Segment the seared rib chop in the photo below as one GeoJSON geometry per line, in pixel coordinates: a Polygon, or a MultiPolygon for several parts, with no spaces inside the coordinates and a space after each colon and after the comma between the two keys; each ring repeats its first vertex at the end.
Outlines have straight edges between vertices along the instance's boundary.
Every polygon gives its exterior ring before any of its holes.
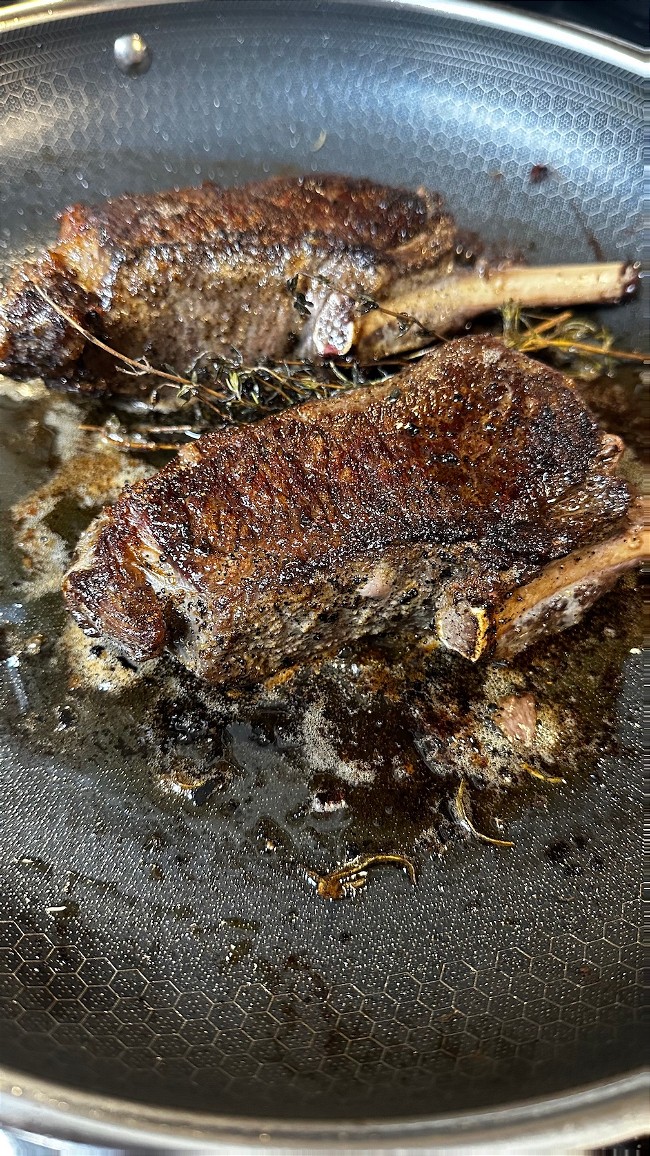
{"type": "MultiPolygon", "coordinates": [[[[151,479],[132,487],[88,529],[64,585],[67,605],[85,631],[111,641],[133,660],[157,656],[166,649],[209,682],[255,681],[279,669],[332,652],[361,635],[401,628],[474,659],[492,648],[506,601],[520,597],[527,611],[526,587],[579,548],[615,538],[629,528],[630,490],[616,469],[623,443],[602,431],[560,373],[510,350],[493,338],[464,338],[442,345],[384,384],[296,407],[253,425],[210,433],[181,451],[176,460],[151,479]]],[[[529,643],[545,625],[528,626],[523,641],[529,643]]]]}
{"type": "Polygon", "coordinates": [[[415,193],[336,175],[274,179],[228,190],[209,183],[197,189],[109,199],[98,207],[75,206],[63,213],[58,242],[38,259],[16,268],[0,303],[0,371],[17,378],[41,376],[49,383],[96,392],[135,392],[150,388],[156,379],[126,375],[112,357],[89,342],[36,291],[37,285],[83,329],[123,354],[187,375],[201,353],[232,357],[233,346],[247,362],[296,354],[306,358],[344,354],[356,343],[363,357],[371,360],[392,351],[428,343],[432,334],[459,329],[468,318],[512,300],[532,306],[618,300],[635,284],[636,272],[619,264],[467,271],[455,268],[456,228],[437,194],[415,193]],[[406,327],[383,313],[360,314],[359,295],[381,300],[383,307],[416,315],[426,328],[406,327]],[[297,311],[286,283],[295,277],[309,308],[297,311]]]}
{"type": "MultiPolygon", "coordinates": [[[[0,370],[16,376],[40,374],[49,379],[78,379],[129,391],[140,383],[115,370],[114,363],[56,315],[32,287],[36,282],[78,322],[128,356],[147,355],[154,365],[172,364],[180,373],[202,352],[230,355],[234,346],[248,359],[285,355],[303,328],[313,328],[320,305],[333,296],[321,283],[305,285],[315,310],[305,326],[287,288],[287,280],[301,271],[335,278],[352,291],[374,292],[408,272],[428,267],[449,271],[456,239],[453,221],[441,208],[440,199],[344,178],[271,179],[239,189],[224,189],[211,183],[173,193],[117,197],[95,207],[75,206],[63,214],[58,243],[35,264],[16,269],[0,311],[0,370]]],[[[336,315],[337,301],[327,306],[336,315]]]]}

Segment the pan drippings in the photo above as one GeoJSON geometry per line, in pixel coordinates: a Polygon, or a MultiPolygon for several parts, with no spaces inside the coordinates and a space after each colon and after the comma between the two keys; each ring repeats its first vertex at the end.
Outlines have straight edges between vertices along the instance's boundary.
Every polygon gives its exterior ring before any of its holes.
{"type": "MultiPolygon", "coordinates": [[[[199,810],[215,834],[223,817],[241,816],[241,842],[282,863],[286,872],[315,872],[321,877],[361,858],[400,854],[417,863],[457,842],[476,837],[507,844],[509,820],[523,807],[539,808],[542,826],[550,794],[584,781],[609,740],[622,662],[636,642],[636,595],[630,578],[571,633],[542,642],[510,663],[471,664],[441,650],[427,653],[402,637],[360,641],[332,659],[297,669],[250,692],[210,688],[168,659],[137,665],[86,638],[64,617],[57,589],[80,519],[148,467],[114,451],[95,456],[96,468],[64,400],[43,396],[36,388],[26,397],[6,392],[6,403],[14,408],[17,427],[35,439],[33,453],[42,457],[42,428],[52,437],[43,485],[19,503],[19,546],[32,566],[25,580],[16,579],[16,602],[4,625],[9,713],[23,738],[38,752],[84,765],[104,733],[117,739],[125,755],[145,748],[147,768],[139,786],[162,812],[175,808],[199,810]],[[296,800],[288,812],[274,805],[272,773],[249,770],[259,750],[280,760],[296,800]]],[[[372,886],[381,886],[381,873],[373,873],[372,886]]],[[[306,903],[317,898],[305,890],[306,903]]]]}

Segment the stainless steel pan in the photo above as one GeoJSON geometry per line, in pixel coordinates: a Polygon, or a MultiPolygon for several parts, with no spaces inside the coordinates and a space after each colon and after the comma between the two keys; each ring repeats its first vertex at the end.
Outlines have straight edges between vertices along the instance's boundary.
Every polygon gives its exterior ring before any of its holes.
{"type": "MultiPolygon", "coordinates": [[[[5,654],[2,739],[0,1120],[18,1129],[101,1142],[201,1148],[214,1145],[449,1149],[556,1152],[627,1136],[647,1126],[647,1048],[640,1030],[639,886],[641,877],[638,737],[639,655],[627,655],[625,685],[603,697],[602,710],[615,709],[619,741],[592,771],[545,798],[546,811],[524,804],[510,816],[513,852],[456,841],[443,859],[420,856],[417,888],[388,873],[356,903],[323,904],[307,891],[295,865],[340,853],[345,839],[305,820],[306,771],[275,718],[248,718],[227,732],[235,779],[201,806],[161,794],[150,776],[157,746],[144,727],[146,698],[70,700],[63,672],[46,648],[40,664],[5,654]],[[261,855],[258,835],[267,823],[286,837],[285,855],[261,855]]],[[[5,265],[52,234],[53,214],[71,201],[213,179],[235,182],[275,171],[335,170],[443,190],[459,221],[488,240],[524,250],[535,261],[590,260],[595,237],[609,259],[638,256],[642,63],[631,49],[484,5],[463,3],[202,2],[173,4],[23,3],[0,14],[0,258],[5,265]],[[548,165],[553,179],[531,184],[534,165],[548,165]]],[[[1,429],[4,508],[47,475],[49,447],[21,444],[36,413],[5,403],[1,429]]],[[[4,522],[0,613],[24,635],[55,638],[63,617],[57,598],[22,602],[20,566],[4,522]]],[[[605,637],[607,607],[593,625],[561,646],[593,647],[582,677],[604,678],[595,639],[605,637]]],[[[638,343],[644,307],[638,302],[606,316],[621,342],[638,343]]]]}

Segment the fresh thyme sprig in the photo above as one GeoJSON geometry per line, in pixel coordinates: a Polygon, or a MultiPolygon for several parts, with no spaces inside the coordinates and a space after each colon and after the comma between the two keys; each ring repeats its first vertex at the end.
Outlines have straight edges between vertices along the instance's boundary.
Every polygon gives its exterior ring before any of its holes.
{"type": "MultiPolygon", "coordinates": [[[[324,398],[335,392],[365,383],[368,379],[356,362],[346,358],[340,366],[331,361],[316,365],[308,361],[262,362],[247,366],[238,350],[233,349],[231,359],[205,352],[196,358],[187,375],[178,374],[171,366],[165,369],[153,366],[146,357],[132,358],[115,349],[86,330],[42,289],[41,285],[35,284],[34,288],[50,307],[89,342],[109,354],[119,363],[118,368],[125,374],[137,377],[152,377],[177,388],[178,401],[196,400],[224,421],[248,421],[311,398],[324,398]]],[[[381,377],[387,373],[375,365],[368,367],[381,377]]]]}
{"type": "Polygon", "coordinates": [[[38,283],[34,283],[33,287],[36,291],[55,312],[88,341],[112,356],[124,366],[123,372],[127,373],[133,376],[153,376],[163,379],[167,382],[184,387],[189,387],[193,385],[192,381],[173,372],[169,372],[152,366],[144,355],[138,359],[134,359],[116,350],[90,333],[52,299],[38,283]]]}
{"type": "MultiPolygon", "coordinates": [[[[129,430],[112,414],[104,425],[84,427],[101,433],[105,440],[131,453],[174,449],[209,429],[225,423],[249,422],[307,400],[324,398],[359,386],[386,380],[412,361],[426,355],[426,349],[372,363],[361,363],[348,356],[319,363],[304,360],[262,361],[256,364],[246,364],[241,354],[234,348],[230,358],[206,352],[197,357],[185,376],[168,367],[154,367],[146,357],[131,358],[89,333],[38,285],[33,286],[50,307],[87,340],[113,357],[123,373],[139,377],[152,377],[170,387],[175,386],[178,403],[193,403],[193,421],[182,426],[144,425],[129,430]]],[[[551,353],[562,359],[564,369],[574,377],[593,377],[609,371],[618,360],[641,362],[647,360],[642,354],[614,349],[612,334],[594,322],[567,311],[551,316],[524,312],[515,302],[502,308],[502,337],[506,344],[528,354],[551,353]]],[[[378,309],[391,313],[372,299],[363,294],[357,301],[360,310],[378,309]]],[[[311,278],[335,288],[330,279],[315,275],[311,278]]],[[[404,324],[421,326],[417,319],[404,316],[404,324]]],[[[287,287],[297,293],[298,280],[291,279],[287,287]]],[[[305,296],[305,309],[311,306],[305,296]]]]}
{"type": "Polygon", "coordinates": [[[533,354],[551,350],[556,359],[571,376],[589,380],[612,371],[617,361],[643,362],[648,360],[648,355],[618,350],[613,347],[613,333],[589,318],[574,315],[570,310],[551,316],[524,312],[517,303],[511,302],[501,309],[504,343],[524,353],[533,354]]]}

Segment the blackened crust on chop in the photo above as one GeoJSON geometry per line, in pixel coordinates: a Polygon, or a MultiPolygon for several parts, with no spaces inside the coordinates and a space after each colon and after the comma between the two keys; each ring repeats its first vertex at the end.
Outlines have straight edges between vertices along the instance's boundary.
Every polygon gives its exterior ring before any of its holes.
{"type": "Polygon", "coordinates": [[[300,286],[312,304],[309,318],[301,317],[287,288],[287,280],[301,273],[327,277],[354,294],[376,294],[397,280],[406,284],[424,268],[443,274],[451,270],[456,239],[453,221],[435,194],[415,193],[340,176],[277,178],[227,190],[212,183],[179,191],[112,198],[97,206],[74,205],[62,215],[58,242],[38,260],[17,267],[0,302],[0,371],[17,378],[41,376],[49,383],[94,392],[132,392],[156,385],[155,378],[125,376],[113,358],[86,341],[33,288],[37,285],[89,333],[131,358],[146,356],[153,365],[170,365],[185,375],[201,353],[232,356],[233,346],[248,361],[267,356],[282,358],[300,343],[301,356],[314,355],[340,339],[350,321],[351,302],[319,281],[303,280],[300,286]]]}
{"type": "Polygon", "coordinates": [[[561,374],[510,350],[493,338],[464,338],[438,348],[385,384],[284,411],[253,426],[214,432],[182,450],[175,461],[152,478],[131,488],[89,528],[65,582],[66,603],[85,631],[107,638],[136,661],[169,650],[208,682],[255,681],[279,669],[332,652],[364,634],[404,628],[476,658],[490,646],[497,604],[550,563],[585,543],[601,540],[625,519],[632,495],[617,473],[612,446],[561,374]]]}

